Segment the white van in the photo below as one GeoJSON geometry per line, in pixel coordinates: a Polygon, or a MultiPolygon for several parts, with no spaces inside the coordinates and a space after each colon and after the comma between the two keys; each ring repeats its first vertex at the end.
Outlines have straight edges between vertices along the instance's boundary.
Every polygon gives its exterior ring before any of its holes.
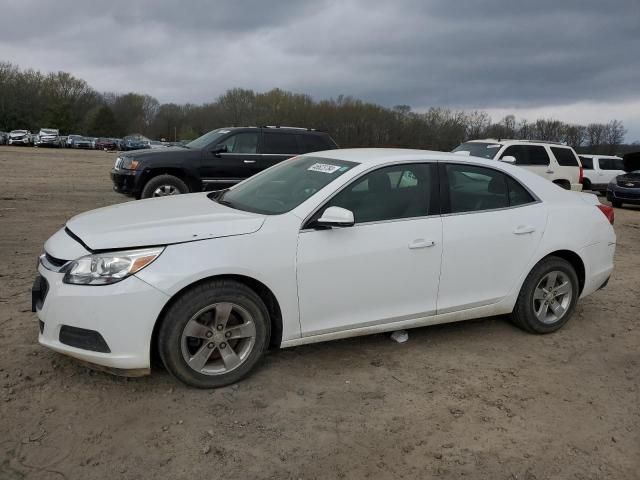
{"type": "Polygon", "coordinates": [[[615,156],[585,154],[579,156],[583,167],[584,173],[583,187],[587,190],[599,191],[602,195],[606,195],[607,186],[611,180],[618,176],[626,173],[624,169],[622,158],[615,156]]]}
{"type": "Polygon", "coordinates": [[[505,140],[485,139],[465,142],[454,149],[454,153],[466,154],[482,158],[500,160],[520,166],[569,190],[582,191],[582,168],[579,158],[572,148],[564,144],[556,142],[533,141],[525,140],[505,140]]]}

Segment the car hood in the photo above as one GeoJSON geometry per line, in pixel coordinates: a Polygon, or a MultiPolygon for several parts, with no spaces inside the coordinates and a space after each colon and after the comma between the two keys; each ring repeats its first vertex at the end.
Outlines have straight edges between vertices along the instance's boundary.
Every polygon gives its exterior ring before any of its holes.
{"type": "Polygon", "coordinates": [[[630,172],[625,174],[617,176],[615,180],[622,181],[629,181],[636,182],[640,181],[640,173],[634,172],[630,172]]]}
{"type": "Polygon", "coordinates": [[[9,136],[12,137],[22,137],[28,134],[24,133],[10,133],[9,136]]]}
{"type": "Polygon", "coordinates": [[[163,157],[174,157],[178,154],[184,156],[189,156],[193,155],[198,151],[180,147],[165,147],[167,148],[149,149],[141,150],[129,153],[122,153],[121,156],[133,157],[137,160],[157,159],[163,157]]]}
{"type": "Polygon", "coordinates": [[[195,193],[162,198],[156,198],[128,202],[87,212],[72,218],[66,225],[67,229],[91,250],[102,250],[159,245],[163,245],[253,233],[260,229],[266,217],[262,215],[236,210],[219,204],[208,198],[206,193],[195,193]]]}

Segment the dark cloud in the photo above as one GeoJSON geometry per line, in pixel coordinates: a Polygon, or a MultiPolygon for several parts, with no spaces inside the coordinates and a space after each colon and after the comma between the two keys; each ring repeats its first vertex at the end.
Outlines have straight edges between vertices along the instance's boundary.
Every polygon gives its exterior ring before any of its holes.
{"type": "Polygon", "coordinates": [[[192,102],[210,101],[226,89],[237,86],[260,90],[279,87],[323,97],[348,94],[387,105],[403,103],[418,107],[441,105],[463,108],[534,108],[587,102],[620,104],[640,102],[640,68],[636,57],[640,47],[640,2],[633,0],[594,1],[590,0],[537,0],[533,2],[457,0],[410,0],[390,2],[368,0],[274,1],[243,0],[171,2],[146,1],[79,2],[67,0],[52,2],[31,0],[7,4],[1,10],[0,59],[43,70],[66,70],[84,78],[100,90],[148,92],[163,101],[192,102]]]}

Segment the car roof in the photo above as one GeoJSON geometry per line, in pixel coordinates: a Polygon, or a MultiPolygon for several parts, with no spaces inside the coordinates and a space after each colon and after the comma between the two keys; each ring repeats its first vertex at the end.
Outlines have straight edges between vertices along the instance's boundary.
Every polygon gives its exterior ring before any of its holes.
{"type": "Polygon", "coordinates": [[[468,163],[481,164],[493,167],[500,166],[501,168],[504,164],[498,161],[490,159],[485,159],[473,156],[456,154],[448,152],[412,149],[390,148],[354,148],[350,149],[338,149],[307,153],[305,156],[350,161],[371,166],[383,164],[410,161],[446,161],[460,163],[468,163]]]}
{"type": "Polygon", "coordinates": [[[603,158],[618,159],[622,159],[622,157],[609,155],[588,154],[587,154],[577,154],[582,157],[593,158],[603,158]]]}
{"type": "Polygon", "coordinates": [[[488,138],[486,139],[479,139],[469,140],[463,143],[492,143],[504,145],[518,144],[533,145],[548,145],[561,147],[572,148],[570,146],[564,143],[560,142],[540,140],[514,139],[498,139],[488,138]]]}

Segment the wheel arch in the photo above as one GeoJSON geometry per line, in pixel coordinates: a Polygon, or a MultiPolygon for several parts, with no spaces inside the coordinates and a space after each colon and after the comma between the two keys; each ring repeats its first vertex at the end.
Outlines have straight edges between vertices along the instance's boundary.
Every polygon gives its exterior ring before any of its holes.
{"type": "Polygon", "coordinates": [[[280,305],[275,295],[270,288],[260,281],[248,276],[236,274],[223,274],[206,277],[198,280],[184,287],[173,295],[164,306],[158,316],[155,322],[151,337],[150,353],[152,361],[159,360],[157,338],[166,312],[177,300],[186,291],[208,281],[217,280],[232,280],[245,285],[253,290],[261,299],[265,304],[269,312],[269,318],[271,325],[271,333],[269,345],[269,349],[277,349],[281,346],[283,328],[282,323],[282,313],[280,305]]]}
{"type": "Polygon", "coordinates": [[[202,183],[187,170],[176,167],[156,167],[144,171],[140,185],[140,191],[142,191],[147,183],[148,182],[155,177],[166,174],[174,176],[180,179],[186,183],[192,193],[202,191],[202,183]]]}
{"type": "Polygon", "coordinates": [[[561,258],[570,263],[576,272],[579,284],[579,295],[582,294],[585,285],[586,275],[585,263],[581,257],[575,252],[571,250],[562,249],[551,252],[546,255],[537,262],[536,265],[545,259],[553,256],[561,258]]]}
{"type": "Polygon", "coordinates": [[[552,181],[554,182],[553,183],[565,189],[570,190],[571,188],[571,183],[569,180],[565,179],[556,179],[552,181]]]}

